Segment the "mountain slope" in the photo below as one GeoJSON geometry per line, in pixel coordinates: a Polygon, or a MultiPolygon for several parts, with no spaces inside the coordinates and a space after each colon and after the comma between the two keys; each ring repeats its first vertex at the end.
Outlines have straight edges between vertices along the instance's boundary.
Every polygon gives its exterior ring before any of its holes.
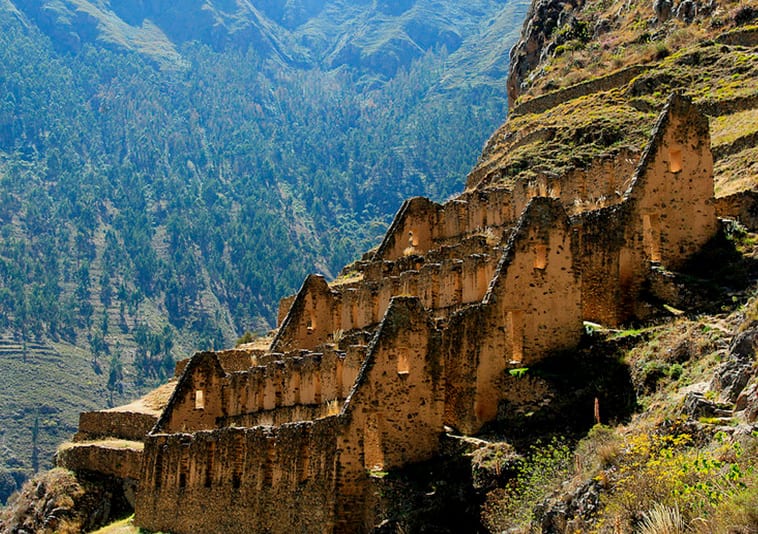
{"type": "Polygon", "coordinates": [[[505,114],[504,78],[508,43],[514,41],[526,2],[475,1],[463,6],[450,2],[150,2],[4,0],[0,5],[0,333],[4,344],[0,399],[4,449],[0,450],[0,466],[28,473],[32,466],[32,430],[37,422],[38,464],[50,465],[54,445],[74,429],[78,410],[126,400],[169,376],[175,360],[202,348],[229,346],[244,332],[262,333],[274,326],[277,300],[295,290],[309,271],[330,275],[375,243],[404,197],[423,193],[442,199],[458,189],[486,137],[505,114]],[[492,41],[503,41],[485,56],[478,50],[492,41]],[[60,406],[60,412],[45,416],[49,406],[60,406]],[[55,388],[67,383],[66,400],[55,388]]]}

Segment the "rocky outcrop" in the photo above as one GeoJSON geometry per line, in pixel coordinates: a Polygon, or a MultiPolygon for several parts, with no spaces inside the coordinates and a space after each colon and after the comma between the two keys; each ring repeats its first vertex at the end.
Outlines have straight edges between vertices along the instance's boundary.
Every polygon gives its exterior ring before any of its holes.
{"type": "Polygon", "coordinates": [[[537,0],[531,4],[522,31],[521,39],[512,50],[510,57],[511,65],[507,84],[509,108],[512,108],[521,93],[529,74],[549,55],[557,44],[552,38],[557,29],[573,21],[571,10],[583,4],[583,0],[571,0],[567,2],[559,0],[537,0]]]}
{"type": "Polygon", "coordinates": [[[129,515],[131,509],[120,482],[109,477],[89,474],[75,474],[69,471],[58,468],[38,475],[26,483],[20,492],[11,498],[7,506],[0,514],[0,532],[12,534],[49,534],[83,532],[90,532],[111,521],[129,515]]]}
{"type": "Polygon", "coordinates": [[[719,391],[724,399],[730,403],[736,402],[738,398],[747,385],[754,372],[756,357],[756,345],[758,345],[758,324],[754,323],[744,331],[738,334],[734,339],[730,347],[726,361],[717,368],[711,386],[714,390],[719,391]]]}

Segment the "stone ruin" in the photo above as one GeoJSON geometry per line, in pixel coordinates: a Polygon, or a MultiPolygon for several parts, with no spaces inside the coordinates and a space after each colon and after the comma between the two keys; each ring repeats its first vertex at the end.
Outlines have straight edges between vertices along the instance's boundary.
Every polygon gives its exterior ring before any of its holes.
{"type": "Polygon", "coordinates": [[[707,119],[683,96],[671,96],[641,157],[633,162],[601,162],[587,170],[506,187],[482,184],[441,205],[419,197],[405,201],[380,245],[331,284],[318,274],[309,276],[295,296],[282,301],[277,334],[267,350],[245,348],[196,354],[182,368],[175,388],[163,412],[152,416],[152,430],[136,412],[128,436],[118,436],[125,412],[82,414],[81,440],[105,433],[131,440],[144,433],[130,452],[103,452],[83,443],[60,452],[60,465],[98,470],[136,482],[135,523],[150,530],[178,532],[364,532],[375,524],[371,479],[380,473],[437,456],[445,426],[470,436],[496,417],[500,402],[512,396],[539,395],[517,387],[513,371],[579,344],[584,320],[614,326],[651,313],[646,294],[656,294],[660,270],[677,270],[716,234],[718,225],[713,201],[713,165],[707,119]]]}

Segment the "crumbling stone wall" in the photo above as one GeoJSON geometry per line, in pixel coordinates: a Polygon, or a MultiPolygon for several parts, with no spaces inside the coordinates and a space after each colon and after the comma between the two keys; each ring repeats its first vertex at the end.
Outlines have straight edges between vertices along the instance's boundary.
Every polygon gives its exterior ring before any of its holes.
{"type": "Polygon", "coordinates": [[[717,198],[715,202],[718,216],[728,218],[736,219],[752,231],[758,230],[758,192],[754,191],[744,191],[729,196],[717,198]]]}
{"type": "MultiPolygon", "coordinates": [[[[210,531],[246,532],[362,532],[372,520],[370,510],[359,504],[370,500],[370,471],[393,468],[432,457],[438,452],[444,402],[444,367],[439,348],[439,335],[418,299],[398,296],[392,302],[340,414],[313,421],[247,428],[229,427],[185,433],[178,432],[162,433],[160,426],[147,438],[135,522],[144,528],[182,533],[210,531]]],[[[185,377],[202,366],[189,364],[185,377]]],[[[170,405],[182,403],[181,397],[172,398],[170,405]]],[[[195,357],[204,362],[208,359],[201,353],[195,357]]]]}
{"type": "Polygon", "coordinates": [[[222,368],[217,353],[201,353],[195,356],[180,379],[173,396],[156,427],[159,431],[169,433],[205,430],[234,425],[278,424],[321,417],[339,409],[355,379],[365,357],[365,348],[358,346],[350,347],[347,352],[337,351],[333,346],[321,353],[303,352],[269,355],[265,364],[229,373],[222,368]],[[208,380],[207,373],[213,374],[208,380]]]}
{"type": "Polygon", "coordinates": [[[603,208],[617,204],[623,201],[624,195],[629,188],[636,168],[640,160],[641,152],[637,150],[623,149],[611,157],[596,158],[586,169],[573,169],[557,180],[557,184],[553,188],[556,197],[561,197],[564,208],[570,215],[603,208]]]}
{"type": "Polygon", "coordinates": [[[468,191],[458,199],[440,206],[420,197],[405,203],[376,254],[355,264],[360,276],[331,288],[321,276],[309,276],[291,302],[270,352],[241,351],[196,354],[187,365],[166,410],[146,441],[135,521],[143,527],[182,533],[208,530],[238,532],[365,532],[375,523],[371,478],[384,471],[431,458],[438,452],[443,423],[471,435],[496,416],[499,403],[526,399],[534,403],[544,389],[537,380],[515,381],[507,371],[528,366],[579,343],[583,318],[614,325],[644,313],[640,293],[657,287],[650,267],[677,269],[716,233],[711,156],[707,122],[688,100],[675,94],[669,101],[639,162],[633,150],[562,177],[540,177],[505,188],[468,191]],[[605,199],[592,197],[591,182],[600,180],[605,199]]]}
{"type": "Polygon", "coordinates": [[[339,423],[336,416],[316,421],[288,424],[276,427],[228,428],[184,434],[154,434],[145,443],[145,459],[135,516],[135,523],[150,530],[189,534],[204,532],[250,533],[334,532],[338,448],[336,440],[339,423]]]}
{"type": "MultiPolygon", "coordinates": [[[[321,345],[334,339],[335,333],[358,329],[364,329],[381,321],[393,297],[399,295],[419,295],[425,307],[433,309],[438,316],[445,316],[463,305],[481,301],[496,268],[496,257],[485,253],[476,253],[457,258],[457,253],[466,253],[466,248],[477,248],[478,240],[470,240],[467,247],[460,248],[450,255],[441,253],[445,258],[437,262],[418,263],[419,268],[401,271],[396,275],[388,274],[394,271],[394,262],[375,262],[386,269],[381,276],[373,272],[374,282],[367,276],[361,284],[338,286],[331,289],[321,277],[311,275],[298,294],[272,345],[272,350],[284,351],[300,348],[315,350],[321,345]]],[[[456,247],[443,247],[449,252],[456,247]]]]}
{"type": "Polygon", "coordinates": [[[56,454],[56,465],[77,472],[94,472],[112,476],[122,479],[139,480],[141,475],[142,461],[142,444],[138,442],[133,442],[127,445],[123,443],[104,444],[100,443],[82,444],[61,447],[56,454]]]}
{"type": "Polygon", "coordinates": [[[650,275],[651,265],[660,265],[673,270],[678,269],[717,232],[717,222],[713,197],[713,166],[707,118],[685,97],[673,94],[665,107],[654,129],[651,140],[642,157],[622,203],[614,207],[579,214],[575,221],[581,252],[582,296],[585,319],[611,325],[617,325],[633,317],[643,317],[646,312],[638,298],[650,275]]]}
{"type": "Polygon", "coordinates": [[[538,196],[530,202],[504,252],[497,272],[482,304],[465,309],[454,316],[444,334],[444,351],[446,355],[447,383],[445,422],[465,433],[474,433],[486,422],[495,417],[505,372],[508,368],[527,366],[553,351],[574,346],[578,343],[582,326],[579,272],[575,268],[569,221],[559,201],[538,196]]]}
{"type": "Polygon", "coordinates": [[[427,460],[439,452],[444,406],[444,362],[439,346],[441,337],[418,299],[409,297],[395,297],[370,348],[367,358],[344,409],[345,427],[339,436],[337,445],[340,450],[337,517],[339,521],[335,532],[367,532],[374,523],[370,479],[373,473],[378,473],[410,463],[427,460]]]}
{"type": "Polygon", "coordinates": [[[158,418],[151,414],[123,411],[110,410],[80,413],[78,431],[74,437],[74,441],[83,441],[109,437],[113,437],[128,440],[141,441],[156,423],[158,418]]]}

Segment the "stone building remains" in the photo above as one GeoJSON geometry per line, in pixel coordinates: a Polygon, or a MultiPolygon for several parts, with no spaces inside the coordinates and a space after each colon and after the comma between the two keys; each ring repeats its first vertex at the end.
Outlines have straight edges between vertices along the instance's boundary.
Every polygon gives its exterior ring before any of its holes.
{"type": "MultiPolygon", "coordinates": [[[[659,118],[648,145],[637,162],[606,160],[587,170],[508,186],[473,185],[457,198],[440,205],[421,197],[405,201],[380,246],[330,283],[317,274],[308,277],[295,297],[282,300],[278,331],[268,350],[241,349],[197,353],[185,364],[166,408],[147,423],[133,415],[144,449],[136,446],[122,476],[137,480],[135,523],[150,530],[177,532],[363,532],[374,524],[370,479],[372,475],[437,456],[445,426],[472,435],[497,416],[498,405],[515,392],[513,370],[529,366],[554,353],[577,346],[586,320],[614,326],[651,313],[649,294],[666,300],[665,271],[679,269],[718,232],[713,195],[713,164],[707,120],[687,98],[673,94],[659,118]],[[602,205],[586,196],[604,188],[602,205]]],[[[83,425],[107,427],[114,411],[82,415],[83,425]]],[[[80,465],[77,455],[95,458],[96,452],[84,450],[61,455],[63,465],[80,465]]]]}

